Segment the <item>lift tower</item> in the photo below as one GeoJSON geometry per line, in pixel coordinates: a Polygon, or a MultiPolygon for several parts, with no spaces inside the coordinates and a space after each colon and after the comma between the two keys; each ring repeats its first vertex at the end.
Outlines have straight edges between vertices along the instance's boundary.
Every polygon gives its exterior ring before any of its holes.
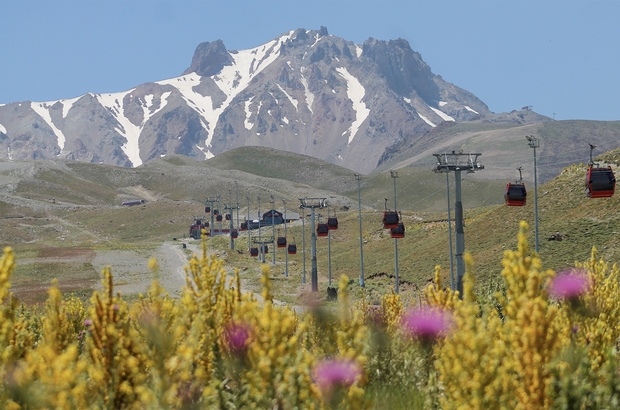
{"type": "Polygon", "coordinates": [[[299,198],[300,202],[300,208],[305,209],[311,209],[311,224],[312,228],[311,235],[311,284],[313,292],[318,292],[318,277],[316,253],[316,238],[315,215],[315,209],[325,208],[327,206],[326,202],[326,198],[299,198]]]}
{"type": "Polygon", "coordinates": [[[461,171],[465,171],[468,173],[474,173],[475,171],[484,169],[484,166],[478,161],[478,157],[482,155],[481,153],[465,153],[452,151],[451,153],[433,154],[437,159],[436,164],[433,171],[439,173],[455,172],[455,225],[456,247],[457,289],[461,298],[463,297],[463,277],[465,273],[465,267],[463,259],[463,254],[465,249],[464,232],[464,225],[462,201],[461,188],[461,171]]]}

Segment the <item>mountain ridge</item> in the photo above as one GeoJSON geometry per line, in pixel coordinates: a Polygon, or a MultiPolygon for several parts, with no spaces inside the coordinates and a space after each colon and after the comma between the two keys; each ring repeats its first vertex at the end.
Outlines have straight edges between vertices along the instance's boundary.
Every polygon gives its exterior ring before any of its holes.
{"type": "Polygon", "coordinates": [[[261,145],[314,156],[358,171],[367,172],[375,167],[384,150],[404,133],[422,133],[444,121],[472,119],[490,112],[484,103],[469,93],[435,75],[405,40],[377,40],[370,38],[361,45],[330,35],[324,26],[319,30],[292,30],[254,48],[246,50],[227,50],[222,40],[198,44],[189,68],[181,76],[142,84],[122,92],[99,94],[88,93],[75,98],[43,102],[17,102],[0,106],[0,149],[6,159],[27,159],[61,158],[133,167],[158,157],[174,154],[206,159],[232,148],[247,145],[261,145]]]}

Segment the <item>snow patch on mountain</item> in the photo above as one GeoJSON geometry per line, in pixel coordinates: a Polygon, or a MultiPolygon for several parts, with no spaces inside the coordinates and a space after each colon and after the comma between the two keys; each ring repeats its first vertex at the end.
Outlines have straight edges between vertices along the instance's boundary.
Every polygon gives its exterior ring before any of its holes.
{"type": "Polygon", "coordinates": [[[309,110],[312,114],[314,114],[312,106],[313,106],[314,98],[314,94],[310,91],[308,86],[308,82],[304,76],[303,77],[303,73],[300,79],[304,87],[304,91],[306,99],[306,103],[309,110]]]}
{"type": "Polygon", "coordinates": [[[1,123],[0,126],[0,132],[4,133],[5,135],[7,134],[7,130],[1,123]]]}
{"type": "Polygon", "coordinates": [[[195,91],[194,92],[194,87],[199,85],[201,81],[201,77],[195,73],[191,73],[186,75],[166,80],[158,81],[157,84],[164,85],[170,85],[174,87],[180,92],[182,97],[189,107],[196,111],[206,122],[203,125],[208,134],[208,135],[205,145],[209,147],[212,136],[210,131],[211,127],[214,129],[217,121],[217,117],[214,118],[214,111],[212,104],[212,100],[210,96],[205,96],[195,91]]]}
{"type": "Polygon", "coordinates": [[[66,139],[62,131],[53,123],[49,110],[52,107],[46,103],[40,103],[32,102],[31,107],[50,127],[53,131],[57,139],[57,144],[60,148],[63,151],[66,139]]]}
{"type": "Polygon", "coordinates": [[[475,114],[479,114],[479,113],[468,106],[464,106],[465,109],[475,114]]]}
{"type": "Polygon", "coordinates": [[[432,110],[445,121],[456,121],[452,117],[436,108],[432,107],[428,106],[432,110]]]}
{"type": "Polygon", "coordinates": [[[366,91],[357,78],[350,74],[345,67],[340,67],[335,70],[347,81],[347,95],[353,104],[353,109],[356,114],[356,118],[352,123],[348,130],[343,133],[344,136],[347,132],[349,133],[348,144],[350,144],[355,136],[361,125],[366,119],[369,116],[370,112],[363,100],[366,91]]]}
{"type": "Polygon", "coordinates": [[[246,116],[244,123],[246,129],[250,130],[252,129],[254,125],[250,120],[252,113],[250,110],[250,107],[253,97],[244,103],[244,104],[246,116]]]}
{"type": "Polygon", "coordinates": [[[277,83],[278,88],[282,91],[289,100],[294,107],[295,107],[296,111],[298,111],[298,101],[291,96],[278,84],[277,83]]]}
{"type": "MultiPolygon", "coordinates": [[[[224,66],[220,73],[211,76],[220,90],[226,95],[226,99],[218,107],[214,107],[210,96],[205,96],[193,90],[194,86],[200,84],[201,78],[198,74],[194,73],[168,80],[159,81],[158,84],[171,85],[178,89],[189,106],[195,110],[206,122],[207,138],[205,142],[205,148],[210,147],[214,132],[220,115],[230,104],[236,95],[245,89],[252,79],[275,60],[279,55],[282,43],[289,39],[294,31],[292,30],[286,35],[282,36],[256,48],[231,52],[229,53],[233,61],[232,65],[224,66]]],[[[246,129],[249,124],[246,116],[246,129]]],[[[246,114],[248,106],[246,101],[246,114]]]]}
{"type": "Polygon", "coordinates": [[[62,114],[63,119],[67,117],[69,111],[73,106],[74,103],[79,100],[82,96],[81,96],[71,99],[67,99],[59,100],[63,107],[62,114]]]}
{"type": "Polygon", "coordinates": [[[436,128],[436,124],[435,124],[426,117],[419,113],[418,112],[418,116],[423,120],[429,125],[434,128],[435,126],[436,128]]]}
{"type": "Polygon", "coordinates": [[[120,127],[115,127],[115,130],[120,134],[125,137],[126,143],[121,146],[121,148],[132,164],[132,168],[143,164],[139,154],[139,137],[144,124],[148,118],[148,114],[145,109],[144,104],[142,107],[144,111],[143,116],[143,121],[138,125],[133,124],[125,115],[123,101],[126,95],[131,95],[135,88],[124,92],[119,93],[97,94],[95,97],[103,107],[107,108],[110,113],[114,116],[120,127]]]}

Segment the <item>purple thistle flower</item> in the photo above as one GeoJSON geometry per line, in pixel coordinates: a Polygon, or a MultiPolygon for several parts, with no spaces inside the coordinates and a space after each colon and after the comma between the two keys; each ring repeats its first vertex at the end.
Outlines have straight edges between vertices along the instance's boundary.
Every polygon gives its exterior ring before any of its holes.
{"type": "Polygon", "coordinates": [[[92,320],[90,319],[86,319],[85,321],[84,319],[84,324],[85,326],[89,326],[92,325],[92,320]]]}
{"type": "Polygon", "coordinates": [[[321,390],[326,391],[330,390],[332,386],[338,385],[343,386],[350,386],[361,373],[361,368],[355,361],[349,360],[322,360],[314,369],[314,376],[317,384],[321,390]]]}
{"type": "Polygon", "coordinates": [[[402,321],[403,327],[406,332],[415,337],[425,340],[433,340],[443,335],[449,330],[451,323],[448,313],[438,308],[426,307],[414,309],[404,314],[402,321]]]}
{"type": "Polygon", "coordinates": [[[573,271],[567,271],[558,274],[555,278],[552,279],[549,289],[550,294],[555,297],[562,299],[576,299],[588,292],[590,288],[588,277],[583,272],[573,271]]]}
{"type": "Polygon", "coordinates": [[[250,336],[250,328],[246,325],[233,323],[228,326],[225,331],[225,339],[228,346],[233,353],[244,353],[247,349],[247,343],[250,336]]]}

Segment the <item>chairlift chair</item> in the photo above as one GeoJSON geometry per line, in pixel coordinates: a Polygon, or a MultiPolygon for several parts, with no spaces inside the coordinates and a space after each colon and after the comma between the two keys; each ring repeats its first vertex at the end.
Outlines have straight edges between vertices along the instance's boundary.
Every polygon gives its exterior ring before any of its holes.
{"type": "Polygon", "coordinates": [[[614,195],[616,179],[611,166],[605,167],[599,167],[597,163],[593,163],[592,152],[595,147],[594,145],[590,144],[590,161],[587,172],[585,181],[586,193],[589,198],[607,198],[614,195]]]}

